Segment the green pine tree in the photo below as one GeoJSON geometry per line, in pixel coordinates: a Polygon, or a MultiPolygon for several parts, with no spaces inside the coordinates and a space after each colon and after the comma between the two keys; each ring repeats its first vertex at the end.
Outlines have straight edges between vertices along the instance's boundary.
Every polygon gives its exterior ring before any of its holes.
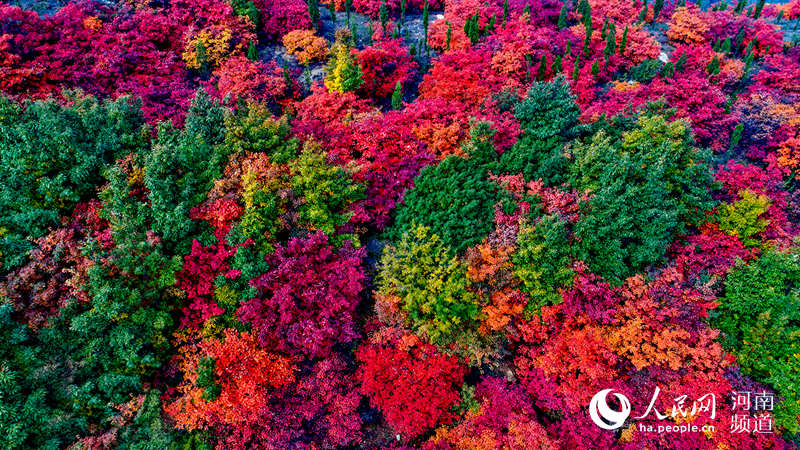
{"type": "Polygon", "coordinates": [[[425,0],[423,7],[423,16],[424,38],[424,44],[427,49],[428,36],[429,24],[429,4],[428,0],[425,0]]]}
{"type": "Polygon", "coordinates": [[[284,61],[282,67],[284,82],[288,88],[292,86],[292,80],[291,73],[289,69],[288,64],[286,61],[284,61]]]}
{"type": "Polygon", "coordinates": [[[330,0],[328,4],[328,8],[329,14],[334,25],[335,27],[337,19],[336,15],[335,4],[333,0],[330,0]]]}
{"type": "Polygon", "coordinates": [[[258,59],[258,54],[256,46],[254,41],[250,40],[248,47],[248,51],[247,56],[251,61],[257,61],[258,59]]]}
{"type": "MultiPolygon", "coordinates": [[[[568,10],[566,0],[562,5],[562,7],[559,15],[557,24],[559,29],[563,29],[567,27],[568,10]]],[[[508,1],[509,0],[506,0],[506,6],[508,1]]]]}
{"type": "Polygon", "coordinates": [[[672,78],[674,76],[675,68],[674,64],[671,60],[664,65],[664,66],[661,71],[661,73],[664,77],[668,78],[672,78]]]}
{"type": "Polygon", "coordinates": [[[402,85],[400,81],[398,81],[395,86],[395,89],[392,95],[391,100],[392,109],[397,110],[402,109],[403,97],[402,85]]]}
{"type": "Polygon", "coordinates": [[[743,124],[739,123],[734,129],[733,134],[732,132],[730,143],[728,149],[729,154],[733,149],[737,147],[740,141],[742,135],[743,129],[743,124]]]}
{"type": "Polygon", "coordinates": [[[575,60],[574,65],[572,76],[572,79],[577,81],[579,77],[580,71],[580,55],[578,55],[575,60]]]}
{"type": "Polygon", "coordinates": [[[619,54],[623,56],[626,49],[628,37],[628,27],[627,24],[623,32],[619,47],[619,54]]]}
{"type": "Polygon", "coordinates": [[[196,50],[197,54],[197,61],[200,71],[204,73],[208,71],[209,67],[209,60],[207,50],[203,42],[198,39],[195,45],[196,50]]]}
{"type": "Polygon", "coordinates": [[[654,8],[654,14],[653,21],[655,22],[664,6],[664,0],[655,0],[653,8],[654,8]]]}
{"type": "Polygon", "coordinates": [[[719,59],[717,55],[715,55],[711,62],[710,61],[706,68],[706,72],[711,75],[716,75],[720,73],[720,69],[721,67],[719,59]]]}
{"type": "Polygon", "coordinates": [[[748,53],[747,54],[745,58],[745,65],[742,78],[745,79],[747,76],[754,60],[754,54],[752,51],[748,53]]]}
{"type": "Polygon", "coordinates": [[[675,70],[679,72],[683,72],[685,68],[687,61],[687,53],[683,52],[676,62],[675,65],[675,70]]]}
{"type": "Polygon", "coordinates": [[[757,4],[756,5],[755,10],[753,14],[753,19],[755,20],[759,19],[760,16],[762,12],[763,8],[765,4],[765,0],[758,0],[757,4]]]}
{"type": "Polygon", "coordinates": [[[588,55],[591,42],[591,38],[593,30],[592,20],[591,15],[587,15],[585,22],[584,20],[585,37],[583,51],[584,55],[588,55]]]}
{"type": "Polygon", "coordinates": [[[511,173],[521,173],[528,180],[542,179],[547,185],[557,185],[565,181],[568,162],[563,150],[566,143],[579,136],[582,129],[579,122],[580,110],[564,78],[557,74],[556,78],[550,82],[534,81],[525,98],[514,106],[514,114],[523,131],[512,148],[503,153],[500,159],[500,171],[511,173]]]}
{"type": "Polygon", "coordinates": [[[604,49],[604,54],[608,62],[610,57],[614,55],[616,50],[616,27],[612,24],[609,28],[606,39],[606,45],[604,49]]]}
{"type": "Polygon", "coordinates": [[[543,54],[540,59],[539,66],[537,72],[537,79],[538,81],[542,81],[546,78],[547,68],[547,63],[546,56],[543,54]]]}
{"type": "Polygon", "coordinates": [[[389,15],[388,10],[386,5],[385,0],[381,0],[381,3],[379,9],[379,16],[382,29],[385,34],[386,29],[387,21],[388,23],[389,15]]]}
{"type": "Polygon", "coordinates": [[[730,53],[732,44],[731,39],[730,37],[727,37],[722,43],[720,47],[720,51],[724,53],[730,53]]]}
{"type": "Polygon", "coordinates": [[[320,18],[319,7],[319,0],[309,0],[308,5],[308,9],[309,17],[315,30],[319,31],[319,22],[320,18]]]}
{"type": "Polygon", "coordinates": [[[563,70],[562,63],[562,57],[561,55],[557,55],[554,60],[552,67],[552,70],[555,76],[559,75],[563,70]]]}

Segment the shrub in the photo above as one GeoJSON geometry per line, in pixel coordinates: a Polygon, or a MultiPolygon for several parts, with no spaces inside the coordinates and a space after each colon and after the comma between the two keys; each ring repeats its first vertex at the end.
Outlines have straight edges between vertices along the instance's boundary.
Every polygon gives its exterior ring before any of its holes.
{"type": "Polygon", "coordinates": [[[328,237],[321,231],[304,238],[293,238],[284,246],[279,246],[274,253],[267,256],[268,271],[250,282],[258,291],[257,296],[241,305],[237,315],[243,322],[251,324],[262,346],[273,349],[310,357],[321,357],[327,355],[336,343],[352,341],[357,336],[354,319],[355,309],[359,302],[364,274],[360,265],[363,252],[356,250],[348,242],[338,251],[328,243],[328,237]]]}
{"type": "Polygon", "coordinates": [[[234,426],[258,420],[258,416],[276,390],[294,380],[294,367],[289,359],[258,348],[256,339],[251,333],[240,333],[229,328],[222,339],[209,339],[200,342],[196,349],[184,347],[180,367],[184,375],[184,380],[178,388],[179,397],[166,407],[166,412],[176,420],[178,428],[191,430],[228,425],[234,426]]]}
{"type": "Polygon", "coordinates": [[[398,297],[400,307],[407,315],[413,328],[435,342],[450,341],[460,333],[469,333],[470,327],[474,329],[479,310],[477,297],[467,289],[468,285],[465,266],[456,258],[452,257],[437,235],[431,233],[430,228],[418,226],[410,228],[395,247],[387,247],[381,259],[377,284],[380,295],[398,297]]]}
{"type": "Polygon", "coordinates": [[[307,30],[313,27],[306,2],[302,0],[256,0],[255,3],[261,14],[264,32],[271,38],[276,39],[280,38],[285,34],[297,30],[307,30]]]}
{"type": "Polygon", "coordinates": [[[397,83],[403,84],[410,80],[417,65],[408,53],[408,49],[402,45],[402,40],[398,39],[381,40],[371,46],[367,46],[358,52],[358,60],[361,70],[363,82],[359,90],[362,95],[380,98],[387,98],[395,89],[397,83]]]}
{"type": "Polygon", "coordinates": [[[307,65],[314,61],[323,61],[327,58],[328,52],[327,42],[324,38],[316,36],[313,30],[295,30],[283,35],[282,42],[289,54],[295,57],[301,65],[307,65]]]}
{"type": "Polygon", "coordinates": [[[383,413],[389,425],[407,438],[413,438],[452,418],[451,408],[459,403],[459,390],[467,369],[455,357],[442,355],[433,346],[408,337],[400,337],[395,339],[388,338],[365,344],[357,350],[356,357],[360,364],[357,374],[362,393],[369,397],[371,403],[383,413]]]}
{"type": "Polygon", "coordinates": [[[232,104],[236,104],[240,99],[271,104],[282,102],[293,95],[295,88],[294,83],[288,83],[282,69],[278,68],[274,63],[264,63],[251,61],[244,56],[233,56],[225,61],[213,74],[217,82],[217,95],[220,100],[225,100],[227,96],[232,104]]]}
{"type": "Polygon", "coordinates": [[[356,59],[353,55],[348,45],[341,41],[337,41],[331,48],[331,56],[329,60],[326,72],[325,85],[329,91],[341,93],[349,92],[358,90],[363,85],[363,75],[356,59]]]}

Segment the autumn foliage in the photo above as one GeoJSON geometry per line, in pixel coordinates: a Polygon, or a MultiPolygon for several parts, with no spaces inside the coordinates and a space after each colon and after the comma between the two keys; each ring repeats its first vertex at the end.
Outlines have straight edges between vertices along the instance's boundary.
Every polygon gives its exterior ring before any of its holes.
{"type": "MultiPolygon", "coordinates": [[[[201,0],[47,1],[0,3],[0,448],[317,449],[790,449],[800,443],[800,396],[797,392],[800,285],[800,90],[799,3],[610,0],[201,0]],[[589,415],[593,399],[608,388],[628,399],[631,412],[607,430],[589,415]],[[676,433],[647,431],[665,425],[715,427],[676,433]],[[714,399],[715,415],[696,403],[714,399]]],[[[625,402],[609,394],[606,406],[618,412],[625,402]]]]}

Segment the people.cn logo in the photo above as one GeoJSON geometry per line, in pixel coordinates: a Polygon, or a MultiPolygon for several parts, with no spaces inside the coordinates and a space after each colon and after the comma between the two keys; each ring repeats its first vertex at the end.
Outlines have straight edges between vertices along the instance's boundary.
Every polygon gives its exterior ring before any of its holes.
{"type": "Polygon", "coordinates": [[[613,389],[604,389],[594,395],[589,406],[589,411],[591,418],[595,424],[601,428],[608,430],[614,430],[621,427],[630,414],[631,410],[631,405],[627,397],[620,393],[614,393],[618,400],[621,406],[621,410],[617,411],[610,408],[606,400],[607,395],[613,391],[613,389]]]}

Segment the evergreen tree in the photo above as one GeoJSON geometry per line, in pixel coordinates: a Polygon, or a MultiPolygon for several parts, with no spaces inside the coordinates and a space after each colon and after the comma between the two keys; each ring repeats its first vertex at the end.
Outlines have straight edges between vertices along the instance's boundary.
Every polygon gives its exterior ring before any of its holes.
{"type": "Polygon", "coordinates": [[[616,27],[612,24],[609,29],[607,33],[606,41],[606,45],[604,49],[604,54],[606,58],[606,61],[609,61],[610,57],[614,55],[616,50],[616,27]]]}
{"type": "Polygon", "coordinates": [[[743,129],[743,124],[739,123],[734,129],[733,134],[732,132],[730,143],[728,149],[729,154],[733,149],[737,147],[740,141],[742,135],[743,129]]]}
{"type": "Polygon", "coordinates": [[[424,43],[426,50],[428,45],[427,43],[428,41],[429,19],[429,1],[425,0],[423,7],[423,18],[422,18],[424,30],[424,43]]]}
{"type": "Polygon", "coordinates": [[[385,0],[381,0],[379,11],[379,16],[382,30],[385,34],[386,31],[386,27],[389,17],[389,15],[385,0]]]}
{"type": "Polygon", "coordinates": [[[674,76],[675,68],[674,64],[672,61],[668,61],[663,67],[661,71],[661,73],[664,77],[668,78],[672,78],[674,76]]]}
{"type": "Polygon", "coordinates": [[[204,43],[198,39],[195,45],[195,48],[197,56],[197,63],[200,73],[207,74],[209,67],[209,60],[207,50],[204,43]]]}
{"type": "Polygon", "coordinates": [[[478,15],[477,13],[474,15],[469,17],[465,23],[464,29],[465,33],[470,40],[473,45],[478,42],[480,36],[479,35],[478,15]]]}
{"type": "Polygon", "coordinates": [[[337,92],[347,92],[357,90],[363,83],[362,73],[359,65],[351,53],[350,48],[343,40],[336,41],[331,49],[331,55],[326,69],[327,75],[324,83],[329,90],[337,92]]]}
{"type": "Polygon", "coordinates": [[[539,66],[537,72],[537,79],[538,81],[542,81],[546,78],[547,64],[546,56],[542,55],[539,62],[539,66]]]}
{"type": "Polygon", "coordinates": [[[585,22],[590,14],[590,6],[587,0],[580,0],[577,4],[576,11],[581,17],[581,21],[585,22]]]}
{"type": "Polygon", "coordinates": [[[591,68],[591,74],[596,80],[599,74],[599,62],[596,60],[594,60],[592,65],[591,68]]]}
{"type": "Polygon", "coordinates": [[[691,131],[683,121],[668,122],[664,112],[653,109],[642,113],[631,122],[618,120],[604,126],[590,139],[572,148],[573,162],[570,167],[570,184],[581,191],[592,192],[593,196],[585,207],[587,212],[575,226],[574,232],[578,238],[577,257],[587,263],[592,271],[618,284],[627,277],[650,267],[655,267],[665,259],[665,250],[678,234],[684,234],[689,226],[707,221],[706,212],[714,206],[710,193],[713,180],[709,152],[695,149],[691,131]]]}
{"type": "MultiPolygon", "coordinates": [[[[562,5],[558,19],[557,25],[559,29],[563,29],[567,27],[568,10],[566,0],[562,5]]],[[[507,2],[505,4],[507,5],[508,0],[504,0],[507,2]]]]}
{"type": "Polygon", "coordinates": [[[740,52],[743,41],[746,34],[745,30],[742,25],[737,32],[732,43],[732,51],[738,54],[740,52]]]}
{"type": "Polygon", "coordinates": [[[230,4],[233,10],[235,15],[248,18],[257,29],[260,25],[260,15],[258,9],[255,5],[252,0],[230,0],[230,4]]]}
{"type": "Polygon", "coordinates": [[[730,52],[732,43],[731,44],[731,39],[732,38],[728,37],[722,43],[720,48],[721,52],[726,53],[726,54],[730,52]]]}
{"type": "Polygon", "coordinates": [[[627,24],[623,32],[619,47],[619,53],[622,57],[623,56],[626,49],[628,37],[628,27],[627,24]]]}
{"type": "Polygon", "coordinates": [[[419,225],[430,228],[455,254],[462,254],[467,248],[480,242],[493,227],[494,205],[501,201],[510,201],[506,193],[487,177],[495,165],[496,153],[492,143],[494,133],[489,123],[481,122],[473,127],[470,141],[464,148],[467,158],[450,155],[438,164],[425,167],[414,180],[414,187],[406,191],[401,204],[397,208],[395,224],[387,233],[388,238],[398,239],[419,225]]]}
{"type": "Polygon", "coordinates": [[[584,55],[588,55],[590,46],[593,29],[592,20],[591,15],[589,14],[584,22],[584,26],[585,36],[583,51],[584,55]]]}
{"type": "Polygon", "coordinates": [[[653,19],[654,23],[656,21],[660,13],[664,6],[664,0],[655,0],[653,8],[653,14],[654,14],[653,19]]]}
{"type": "Polygon", "coordinates": [[[522,173],[526,179],[535,180],[540,178],[549,185],[556,185],[562,182],[566,173],[567,161],[562,150],[565,144],[579,135],[581,128],[579,124],[580,110],[564,78],[558,75],[555,80],[548,82],[533,82],[525,99],[515,105],[514,114],[519,121],[523,131],[514,146],[501,155],[499,168],[504,172],[513,173],[522,173]]]}
{"type": "Polygon", "coordinates": [[[765,0],[758,0],[753,15],[753,19],[755,20],[759,19],[760,16],[762,12],[763,8],[765,4],[765,0]]]}
{"type": "Polygon", "coordinates": [[[706,68],[706,72],[711,75],[716,75],[720,73],[720,63],[719,59],[717,55],[715,55],[713,59],[709,63],[706,68]]]}
{"type": "Polygon", "coordinates": [[[292,85],[292,80],[291,73],[289,69],[288,64],[285,60],[283,63],[282,70],[284,81],[287,87],[291,87],[292,85]]]}
{"type": "Polygon", "coordinates": [[[0,269],[13,267],[24,262],[34,240],[44,235],[49,228],[58,226],[62,216],[67,214],[80,202],[92,196],[101,182],[101,173],[106,166],[117,159],[142,150],[147,145],[149,132],[144,125],[139,103],[124,96],[113,102],[107,101],[102,103],[91,97],[85,97],[76,92],[65,92],[66,107],[54,101],[41,101],[16,103],[5,97],[0,96],[0,204],[0,269]]]}
{"type": "Polygon", "coordinates": [[[563,71],[562,62],[562,57],[561,55],[557,55],[554,60],[552,67],[552,70],[555,76],[558,76],[563,71]]]}
{"type": "Polygon", "coordinates": [[[328,4],[328,9],[331,20],[334,26],[336,26],[337,18],[336,13],[335,4],[333,0],[330,0],[328,4]]]}
{"type": "Polygon", "coordinates": [[[643,23],[646,19],[648,11],[648,4],[646,0],[641,10],[640,11],[638,18],[637,23],[643,23]]]}
{"type": "Polygon", "coordinates": [[[249,60],[253,61],[257,61],[258,59],[258,54],[256,46],[254,41],[250,40],[248,47],[248,51],[247,56],[249,60]]]}
{"type": "Polygon", "coordinates": [[[719,340],[725,350],[736,356],[743,374],[763,383],[768,383],[784,400],[775,405],[773,413],[777,425],[796,435],[800,430],[797,418],[800,413],[800,395],[797,390],[797,376],[800,366],[797,361],[796,342],[800,332],[800,267],[796,248],[791,248],[786,251],[767,249],[760,257],[748,262],[739,261],[726,278],[718,306],[709,317],[713,327],[721,331],[719,340]]]}
{"type": "Polygon", "coordinates": [[[578,55],[575,60],[574,65],[572,76],[573,81],[574,80],[578,80],[580,72],[580,55],[578,55]]]}
{"type": "Polygon", "coordinates": [[[743,79],[747,77],[748,74],[754,60],[754,54],[752,51],[748,53],[747,54],[745,58],[745,65],[742,77],[743,79]]]}
{"type": "Polygon", "coordinates": [[[319,22],[320,18],[319,7],[319,0],[308,0],[308,9],[309,17],[315,30],[319,31],[319,22]]]}
{"type": "Polygon", "coordinates": [[[402,109],[403,98],[403,94],[402,85],[400,81],[398,81],[395,86],[395,89],[392,95],[391,100],[392,109],[397,110],[402,109]]]}

